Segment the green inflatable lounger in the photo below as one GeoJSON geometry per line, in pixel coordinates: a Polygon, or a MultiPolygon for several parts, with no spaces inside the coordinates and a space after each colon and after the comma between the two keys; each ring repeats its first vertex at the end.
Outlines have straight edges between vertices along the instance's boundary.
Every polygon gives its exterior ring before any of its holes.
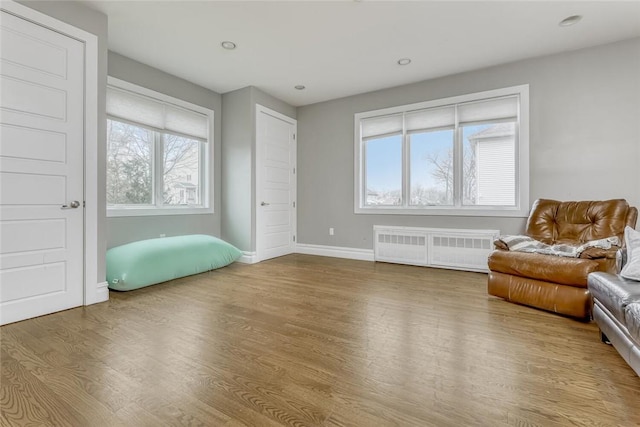
{"type": "Polygon", "coordinates": [[[181,236],[151,239],[131,243],[109,249],[106,256],[106,272],[109,289],[119,291],[128,291],[187,276],[223,267],[237,260],[242,254],[236,247],[218,238],[207,235],[187,235],[181,236]]]}

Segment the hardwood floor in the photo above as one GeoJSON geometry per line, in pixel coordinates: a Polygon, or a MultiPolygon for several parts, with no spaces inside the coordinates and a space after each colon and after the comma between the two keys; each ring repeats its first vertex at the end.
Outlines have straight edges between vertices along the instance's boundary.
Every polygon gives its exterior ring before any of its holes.
{"type": "Polygon", "coordinates": [[[108,426],[244,426],[566,426],[631,426],[640,424],[640,380],[611,346],[601,344],[595,324],[583,323],[486,296],[486,275],[481,274],[299,255],[292,255],[254,265],[235,264],[226,268],[127,293],[111,293],[110,301],[1,327],[0,425],[7,426],[31,425],[108,426]]]}

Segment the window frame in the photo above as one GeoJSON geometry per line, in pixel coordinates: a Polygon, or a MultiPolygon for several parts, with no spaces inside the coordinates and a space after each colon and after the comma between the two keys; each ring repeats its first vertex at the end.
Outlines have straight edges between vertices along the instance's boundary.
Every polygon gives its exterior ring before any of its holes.
{"type": "Polygon", "coordinates": [[[461,216],[527,217],[529,212],[529,84],[521,85],[405,105],[358,113],[354,114],[354,213],[359,214],[424,215],[461,216]],[[403,124],[402,130],[403,161],[402,166],[402,206],[378,205],[367,205],[366,200],[366,157],[364,151],[365,141],[361,138],[362,120],[377,117],[409,113],[415,110],[443,107],[507,97],[518,96],[518,116],[516,121],[515,174],[515,206],[463,205],[460,193],[462,189],[462,126],[456,117],[454,127],[454,207],[410,205],[410,155],[409,151],[410,133],[403,124]]]}
{"type": "MultiPolygon", "coordinates": [[[[214,165],[214,111],[210,109],[158,92],[112,77],[108,75],[108,87],[124,90],[167,104],[172,104],[179,107],[197,112],[206,116],[208,121],[208,133],[207,142],[200,142],[199,170],[200,180],[202,188],[201,193],[202,205],[196,206],[162,205],[163,185],[163,180],[157,178],[158,174],[162,174],[164,168],[163,161],[164,140],[163,133],[153,129],[154,138],[152,158],[153,176],[153,205],[111,205],[107,204],[107,217],[154,216],[169,215],[210,214],[214,213],[213,201],[214,195],[213,169],[214,165]]],[[[134,122],[128,122],[123,118],[107,116],[107,119],[136,126],[145,127],[134,122]]]]}

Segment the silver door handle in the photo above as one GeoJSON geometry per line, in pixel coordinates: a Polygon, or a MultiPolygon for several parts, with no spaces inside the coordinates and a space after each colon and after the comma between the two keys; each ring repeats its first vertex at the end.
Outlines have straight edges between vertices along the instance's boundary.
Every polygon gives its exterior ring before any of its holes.
{"type": "Polygon", "coordinates": [[[61,209],[75,209],[79,207],[80,206],[80,202],[78,201],[73,201],[69,204],[71,205],[63,205],[62,204],[61,209]]]}
{"type": "Polygon", "coordinates": [[[271,204],[266,202],[262,201],[264,202],[261,202],[261,206],[268,206],[271,204]]]}

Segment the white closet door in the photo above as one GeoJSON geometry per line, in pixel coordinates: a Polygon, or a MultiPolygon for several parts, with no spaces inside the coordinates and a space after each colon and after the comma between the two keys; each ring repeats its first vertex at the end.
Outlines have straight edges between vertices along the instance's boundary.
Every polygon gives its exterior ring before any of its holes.
{"type": "Polygon", "coordinates": [[[84,83],[84,43],[3,11],[0,20],[0,233],[0,325],[83,305],[83,245],[84,215],[83,211],[84,83]]]}
{"type": "Polygon", "coordinates": [[[256,244],[258,260],[264,260],[292,253],[295,249],[296,212],[295,206],[296,194],[296,177],[295,173],[296,145],[295,136],[297,124],[295,120],[261,106],[256,107],[256,169],[257,173],[256,192],[257,203],[256,212],[256,244]]]}

